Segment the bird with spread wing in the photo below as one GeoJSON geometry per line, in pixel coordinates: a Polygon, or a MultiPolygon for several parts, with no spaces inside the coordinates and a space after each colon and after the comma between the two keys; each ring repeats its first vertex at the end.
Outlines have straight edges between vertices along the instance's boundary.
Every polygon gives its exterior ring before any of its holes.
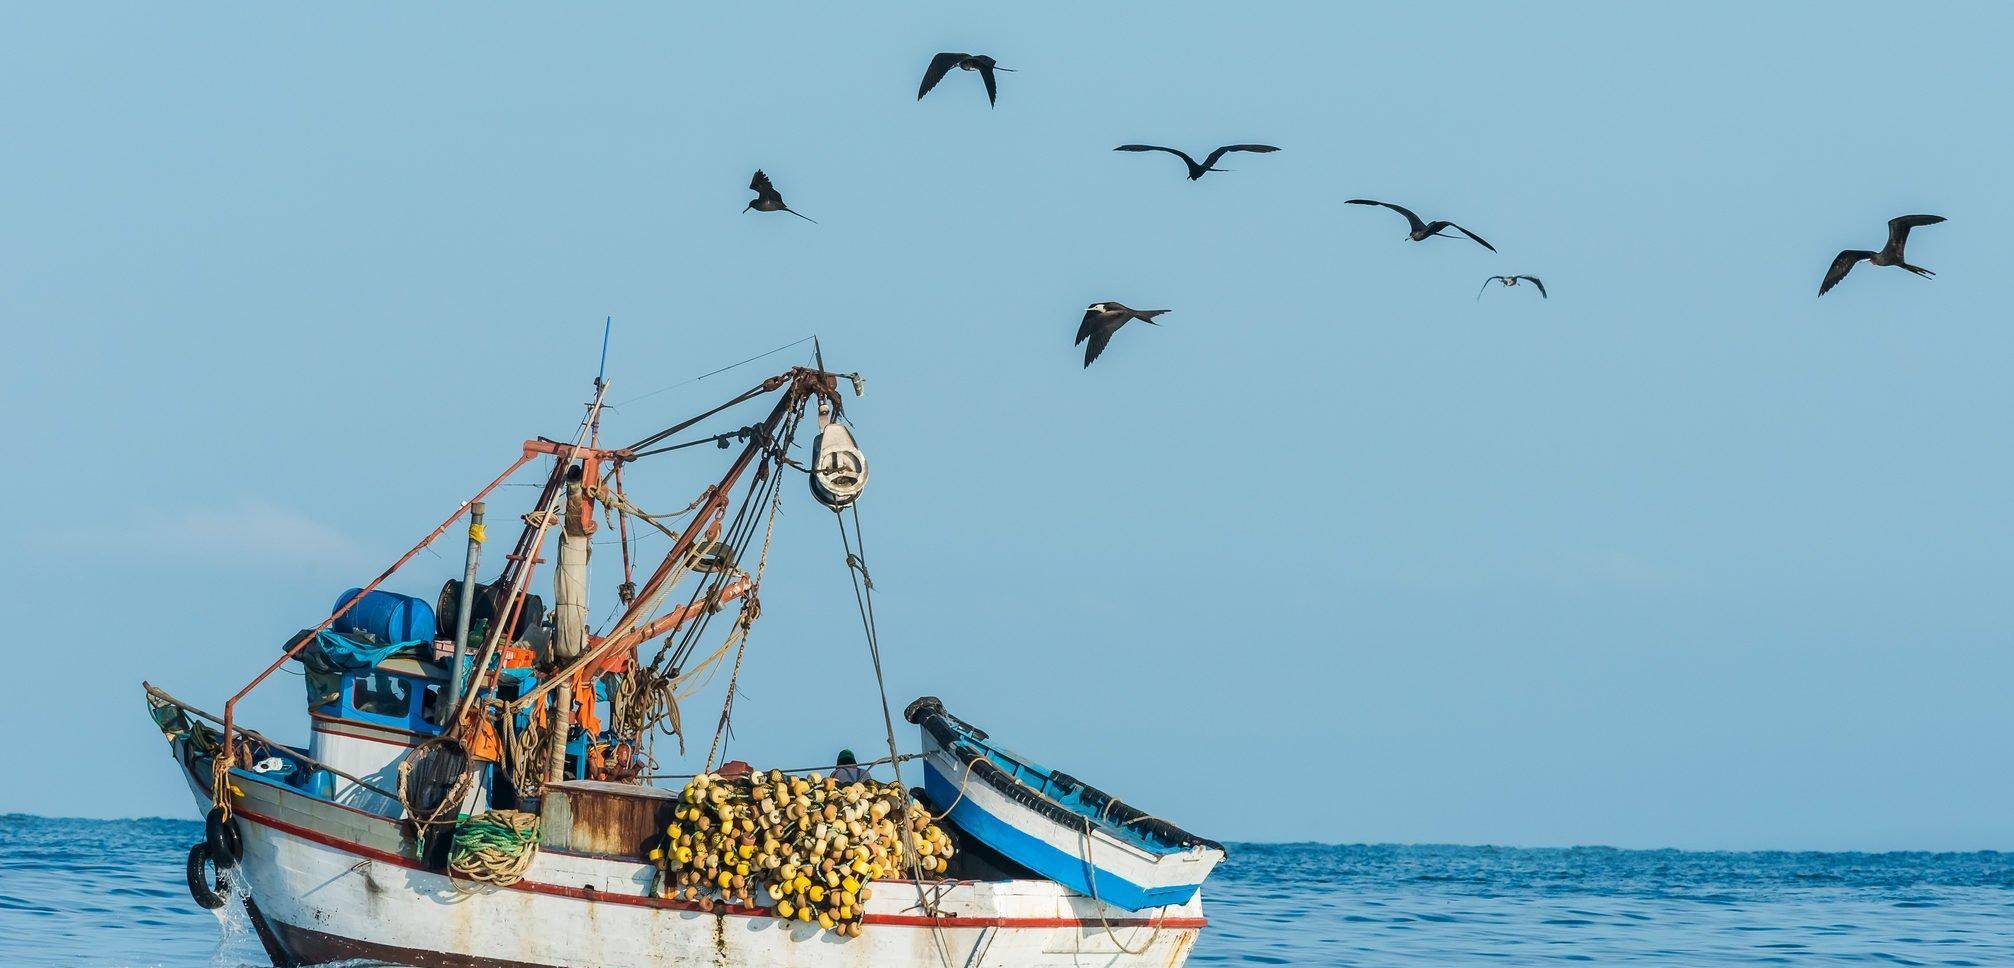
{"type": "Polygon", "coordinates": [[[1091,304],[1085,312],[1076,337],[1076,344],[1085,344],[1088,339],[1083,366],[1087,367],[1101,355],[1116,332],[1128,322],[1136,319],[1150,324],[1159,325],[1154,318],[1170,311],[1165,309],[1153,310],[1135,310],[1111,300],[1091,304]]]}
{"type": "Polygon", "coordinates": [[[1493,276],[1486,278],[1476,297],[1478,301],[1491,283],[1500,283],[1504,288],[1517,286],[1521,280],[1530,282],[1539,292],[1542,298],[1549,298],[1543,282],[1537,276],[1525,275],[1516,275],[1512,276],[1493,276]]]}
{"type": "Polygon", "coordinates": [[[1368,199],[1348,199],[1347,204],[1381,206],[1391,209],[1406,218],[1409,224],[1408,240],[1416,242],[1435,237],[1452,237],[1441,235],[1445,230],[1451,228],[1493,252],[1496,248],[1481,237],[1461,226],[1446,220],[1424,221],[1412,211],[1398,204],[1368,199]]]}
{"type": "Polygon", "coordinates": [[[943,52],[935,55],[925,72],[917,94],[917,99],[921,101],[953,68],[979,72],[991,106],[997,104],[997,91],[995,71],[1013,72],[1013,69],[1000,67],[992,56],[953,52],[943,52]]]}
{"type": "Polygon", "coordinates": [[[1930,270],[1907,263],[1904,250],[1911,229],[1943,222],[1945,217],[1933,215],[1917,214],[1896,217],[1888,221],[1888,240],[1880,251],[1860,250],[1845,250],[1840,252],[1831,263],[1822,281],[1818,295],[1822,296],[1841,281],[1858,262],[1866,261],[1875,266],[1897,266],[1922,277],[1932,277],[1936,274],[1930,270]]]}
{"type": "Polygon", "coordinates": [[[786,205],[782,197],[764,171],[757,169],[748,187],[758,195],[744,207],[744,213],[752,209],[763,212],[784,211],[816,224],[816,220],[797,212],[786,205]]]}
{"type": "Polygon", "coordinates": [[[1240,144],[1221,146],[1212,151],[1200,165],[1188,154],[1178,149],[1161,146],[1138,144],[1116,146],[1115,151],[1130,152],[1160,151],[1172,154],[1182,160],[1187,167],[1189,180],[1199,180],[1206,172],[1230,170],[1213,167],[1228,152],[1272,153],[1281,150],[1274,146],[1259,144],[1240,144]]]}

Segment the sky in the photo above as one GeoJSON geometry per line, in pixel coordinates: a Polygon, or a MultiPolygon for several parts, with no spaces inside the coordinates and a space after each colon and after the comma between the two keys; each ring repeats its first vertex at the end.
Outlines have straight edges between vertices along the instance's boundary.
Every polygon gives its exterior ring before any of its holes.
{"type": "MultiPolygon", "coordinates": [[[[522,439],[573,431],[611,314],[609,437],[634,440],[805,359],[802,345],[695,383],[695,376],[817,333],[832,367],[868,377],[852,413],[873,474],[862,508],[892,702],[930,693],[1004,742],[1203,835],[1231,839],[1815,849],[2014,849],[2011,581],[2014,577],[2006,165],[2014,151],[2005,5],[1502,4],[940,3],[547,6],[451,3],[360,11],[291,6],[11,5],[0,11],[0,424],[15,454],[0,491],[12,514],[0,561],[13,687],[0,705],[0,810],[83,816],[197,815],[142,704],[142,678],[213,710],[348,587],[365,582],[516,456],[522,439]],[[1880,247],[1887,218],[1917,211],[1949,216],[1909,242],[1935,280],[1864,265],[1821,300],[1815,288],[1837,250],[1880,247]],[[1171,309],[1160,327],[1129,326],[1090,370],[1070,341],[1087,302],[1171,309]],[[963,72],[918,103],[912,88],[935,51],[990,52],[1005,66],[997,109],[963,72]],[[1281,146],[1191,184],[1174,158],[1111,152],[1132,141],[1203,150],[1248,140],[1281,146]],[[1497,245],[1407,241],[1393,212],[1342,204],[1363,195],[1458,221],[1497,245]],[[813,223],[742,210],[758,166],[813,223]],[[1542,275],[1552,298],[1523,289],[1475,291],[1494,272],[1542,275]]],[[[880,708],[834,531],[800,484],[789,486],[731,748],[759,766],[798,766],[884,743],[880,708]]],[[[636,468],[631,495],[646,509],[682,508],[727,458],[703,448],[636,468]]],[[[282,675],[240,707],[247,723],[304,737],[299,679],[282,675]]],[[[451,538],[391,585],[427,597],[461,566],[451,538]]],[[[614,548],[598,547],[594,616],[612,603],[614,548]]],[[[522,514],[532,489],[504,488],[491,520],[522,514]]],[[[688,705],[687,722],[711,721],[718,687],[688,705]]]]}

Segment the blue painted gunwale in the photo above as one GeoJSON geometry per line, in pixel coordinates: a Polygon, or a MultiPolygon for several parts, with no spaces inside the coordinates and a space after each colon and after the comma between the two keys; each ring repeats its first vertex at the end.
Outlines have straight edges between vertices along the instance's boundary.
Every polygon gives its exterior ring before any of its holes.
{"type": "Polygon", "coordinates": [[[1053,781],[1054,771],[1026,757],[961,730],[959,742],[946,751],[961,762],[970,761],[975,754],[983,754],[997,767],[1052,802],[1092,822],[1101,833],[1152,854],[1163,856],[1183,853],[1189,850],[1187,846],[1170,844],[1148,835],[1140,828],[1110,823],[1082,801],[1081,794],[1085,787],[1081,784],[1072,785],[1068,793],[1061,793],[1053,781]]]}
{"type": "Polygon", "coordinates": [[[1093,874],[1097,899],[1131,910],[1187,903],[1200,888],[1202,882],[1146,888],[1118,875],[1085,862],[1081,855],[1073,855],[991,814],[968,797],[961,797],[958,783],[942,773],[931,760],[925,760],[925,792],[933,803],[954,803],[949,817],[961,830],[1040,875],[1086,896],[1093,896],[1093,874]]]}

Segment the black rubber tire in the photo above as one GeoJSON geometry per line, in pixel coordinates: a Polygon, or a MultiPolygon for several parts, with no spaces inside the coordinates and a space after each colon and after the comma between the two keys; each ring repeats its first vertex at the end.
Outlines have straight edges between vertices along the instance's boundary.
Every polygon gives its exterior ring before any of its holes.
{"type": "Polygon", "coordinates": [[[215,807],[205,818],[205,843],[210,858],[220,872],[233,868],[243,855],[242,839],[235,824],[225,818],[223,808],[215,807]]]}
{"type": "Polygon", "coordinates": [[[226,904],[220,872],[214,880],[206,876],[206,866],[212,861],[207,843],[197,843],[190,848],[186,865],[186,880],[191,897],[198,905],[207,910],[217,910],[226,904]]]}

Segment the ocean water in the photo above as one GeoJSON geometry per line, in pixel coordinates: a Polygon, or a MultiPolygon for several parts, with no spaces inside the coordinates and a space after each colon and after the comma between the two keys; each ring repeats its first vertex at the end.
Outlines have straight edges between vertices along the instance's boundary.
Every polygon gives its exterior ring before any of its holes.
{"type": "MultiPolygon", "coordinates": [[[[1205,895],[1210,921],[1190,965],[1666,965],[1877,964],[1965,966],[2014,965],[2014,853],[1728,853],[1433,846],[1235,845],[1205,895]]],[[[199,823],[172,820],[86,821],[0,816],[0,965],[230,966],[267,964],[240,907],[202,911],[186,895],[182,866],[188,846],[201,837],[199,823]]]]}

